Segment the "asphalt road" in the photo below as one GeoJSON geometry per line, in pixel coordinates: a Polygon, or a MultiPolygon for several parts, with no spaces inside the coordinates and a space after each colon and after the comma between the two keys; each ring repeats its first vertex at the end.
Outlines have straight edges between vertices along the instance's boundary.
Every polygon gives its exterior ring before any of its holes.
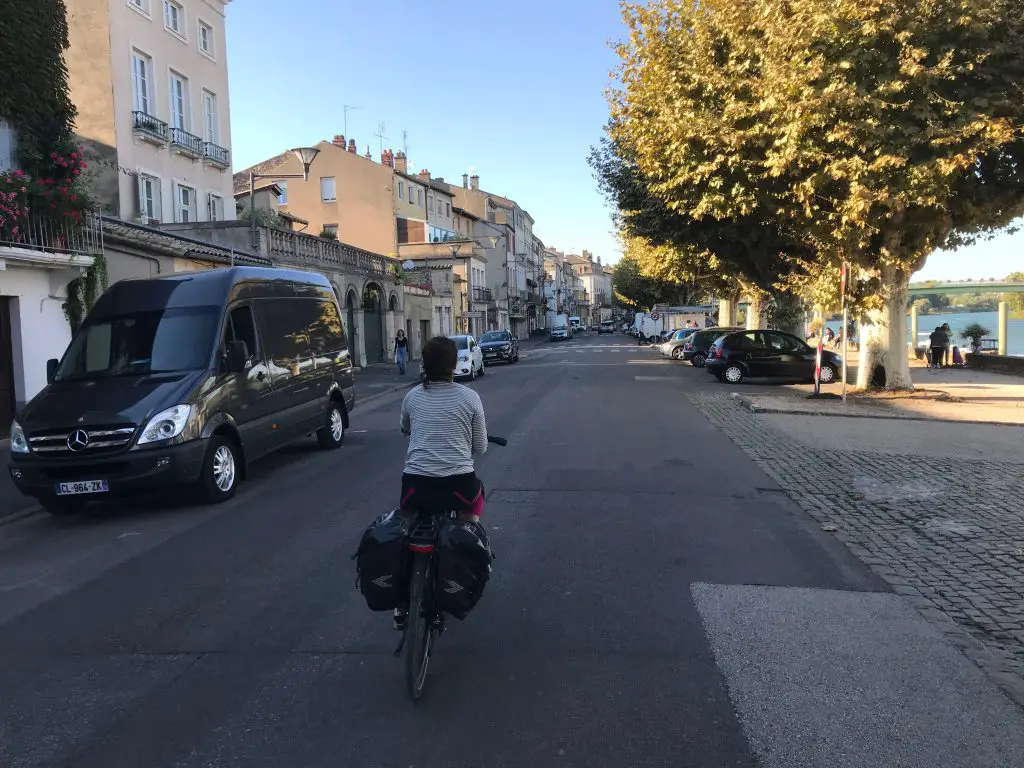
{"type": "Polygon", "coordinates": [[[768,477],[687,402],[685,390],[723,387],[701,371],[658,359],[623,337],[591,337],[535,349],[517,366],[493,367],[476,385],[487,410],[489,431],[510,439],[477,462],[489,494],[485,517],[499,559],[483,602],[465,622],[451,621],[433,659],[427,697],[416,706],[406,700],[389,616],[369,613],[356,589],[352,555],[365,524],[396,501],[405,443],[397,429],[400,392],[357,411],[345,448],[328,454],[302,444],[258,465],[236,499],[220,508],[191,508],[166,499],[148,509],[103,510],[72,521],[37,515],[0,527],[0,767],[147,768],[178,766],[388,767],[491,766],[1009,766],[1024,747],[1024,720],[964,658],[948,646],[833,539],[813,526],[768,477]]]}

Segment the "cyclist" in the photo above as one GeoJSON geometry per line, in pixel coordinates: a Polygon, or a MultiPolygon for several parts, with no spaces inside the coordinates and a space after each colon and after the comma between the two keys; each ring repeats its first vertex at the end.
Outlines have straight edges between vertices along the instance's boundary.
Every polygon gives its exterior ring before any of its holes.
{"type": "MultiPolygon", "coordinates": [[[[400,423],[401,431],[410,438],[401,484],[400,508],[404,511],[456,511],[461,519],[476,523],[482,514],[484,490],[474,471],[474,456],[483,455],[487,449],[487,434],[484,410],[479,396],[473,389],[453,382],[458,352],[455,342],[445,337],[434,337],[425,344],[422,353],[423,382],[409,392],[403,400],[400,423]]],[[[407,609],[397,608],[394,615],[395,629],[404,629],[407,609]]]]}

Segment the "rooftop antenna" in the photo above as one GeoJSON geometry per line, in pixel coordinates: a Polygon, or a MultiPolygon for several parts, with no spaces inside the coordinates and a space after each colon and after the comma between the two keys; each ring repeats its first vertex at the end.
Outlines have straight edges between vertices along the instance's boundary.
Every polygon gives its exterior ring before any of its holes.
{"type": "Polygon", "coordinates": [[[384,140],[388,138],[385,134],[386,127],[384,122],[380,121],[378,124],[378,131],[374,135],[378,137],[380,145],[380,149],[381,155],[383,152],[383,144],[384,140]]]}
{"type": "Polygon", "coordinates": [[[357,110],[361,108],[355,106],[347,105],[343,105],[344,119],[344,135],[349,137],[349,133],[347,127],[347,115],[350,110],[357,110]]]}
{"type": "Polygon", "coordinates": [[[407,130],[403,130],[402,134],[403,148],[403,153],[408,157],[408,134],[407,130]]]}

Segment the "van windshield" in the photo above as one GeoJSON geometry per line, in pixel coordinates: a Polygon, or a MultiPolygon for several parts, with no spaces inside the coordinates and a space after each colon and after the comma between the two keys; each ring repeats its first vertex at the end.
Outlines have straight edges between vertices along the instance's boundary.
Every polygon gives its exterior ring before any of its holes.
{"type": "Polygon", "coordinates": [[[56,382],[205,369],[209,364],[221,307],[216,306],[170,308],[97,318],[87,322],[73,340],[55,376],[56,382]]]}

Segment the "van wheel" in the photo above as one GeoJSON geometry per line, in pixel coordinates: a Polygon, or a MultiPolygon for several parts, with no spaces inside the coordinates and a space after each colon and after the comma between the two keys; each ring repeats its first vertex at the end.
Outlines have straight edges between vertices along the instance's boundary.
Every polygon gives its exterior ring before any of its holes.
{"type": "Polygon", "coordinates": [[[316,435],[319,446],[324,449],[335,449],[341,446],[344,442],[345,435],[344,416],[339,406],[332,402],[326,416],[326,424],[317,431],[316,435]]]}
{"type": "Polygon", "coordinates": [[[60,498],[46,498],[37,500],[44,511],[54,516],[65,517],[83,512],[86,506],[84,502],[60,498]]]}
{"type": "Polygon", "coordinates": [[[200,495],[204,502],[212,504],[224,502],[233,497],[237,489],[239,470],[239,453],[236,441],[225,435],[215,435],[210,441],[204,460],[200,481],[200,495]]]}

